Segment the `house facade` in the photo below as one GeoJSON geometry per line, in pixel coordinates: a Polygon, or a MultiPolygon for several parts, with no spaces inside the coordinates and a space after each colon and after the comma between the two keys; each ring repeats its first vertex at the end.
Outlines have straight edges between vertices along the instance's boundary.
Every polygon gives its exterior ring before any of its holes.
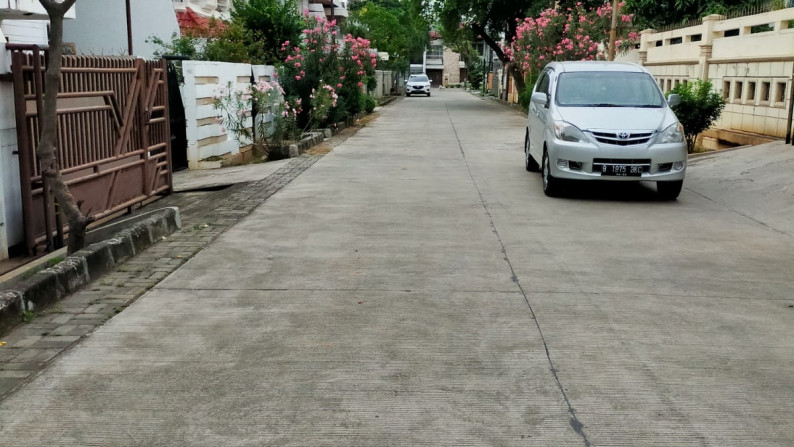
{"type": "Polygon", "coordinates": [[[435,39],[430,42],[429,48],[424,52],[424,71],[431,81],[434,87],[442,86],[446,87],[452,84],[458,84],[463,82],[466,78],[466,66],[459,54],[444,46],[442,39],[435,39]]]}
{"type": "Polygon", "coordinates": [[[207,17],[214,17],[224,19],[228,19],[232,4],[232,0],[199,0],[179,1],[173,0],[173,7],[175,11],[184,11],[189,9],[200,15],[207,17]]]}
{"type": "MultiPolygon", "coordinates": [[[[230,19],[230,11],[232,8],[232,0],[189,0],[185,1],[173,1],[173,7],[178,12],[190,10],[205,17],[213,17],[225,20],[230,19]]],[[[310,16],[319,17],[324,17],[329,19],[342,20],[348,16],[347,5],[349,1],[341,0],[296,0],[297,11],[302,12],[308,11],[310,16]]]]}
{"type": "Polygon", "coordinates": [[[712,137],[740,144],[749,144],[742,141],[731,141],[741,133],[749,133],[784,139],[787,132],[787,117],[792,106],[791,97],[794,80],[794,6],[784,9],[730,19],[717,15],[705,16],[700,25],[660,32],[648,29],[642,33],[640,47],[636,54],[624,57],[636,57],[653,75],[664,92],[668,92],[677,85],[699,79],[711,81],[714,89],[721,93],[727,104],[712,133],[712,137]]]}

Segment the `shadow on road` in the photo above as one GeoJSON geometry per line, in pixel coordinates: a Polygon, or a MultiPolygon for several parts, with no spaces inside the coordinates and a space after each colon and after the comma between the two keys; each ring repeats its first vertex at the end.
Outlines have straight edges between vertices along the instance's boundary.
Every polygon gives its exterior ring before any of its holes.
{"type": "Polygon", "coordinates": [[[562,193],[559,198],[564,199],[595,201],[622,202],[650,202],[675,203],[675,201],[664,200],[658,196],[654,182],[620,182],[598,181],[569,181],[564,183],[564,188],[562,193]]]}

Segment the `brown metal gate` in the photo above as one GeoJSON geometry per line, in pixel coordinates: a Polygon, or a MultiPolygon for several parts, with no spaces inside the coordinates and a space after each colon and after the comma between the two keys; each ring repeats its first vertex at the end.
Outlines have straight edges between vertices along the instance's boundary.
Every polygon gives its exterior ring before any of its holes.
{"type": "MultiPolygon", "coordinates": [[[[129,57],[64,56],[58,100],[58,130],[57,155],[62,174],[83,213],[99,219],[139,203],[155,195],[170,191],[172,185],[166,61],[150,61],[129,57]]],[[[42,176],[35,150],[39,140],[39,116],[42,109],[45,62],[45,53],[35,46],[7,45],[13,51],[12,64],[26,245],[30,253],[35,253],[38,245],[45,243],[48,250],[63,245],[63,232],[69,230],[59,214],[52,195],[42,176]]]]}

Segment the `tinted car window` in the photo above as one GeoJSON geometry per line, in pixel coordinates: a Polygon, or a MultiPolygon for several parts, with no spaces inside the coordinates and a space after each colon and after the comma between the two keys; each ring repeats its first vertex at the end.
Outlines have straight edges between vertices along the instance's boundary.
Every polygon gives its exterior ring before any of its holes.
{"type": "Polygon", "coordinates": [[[556,95],[556,101],[559,106],[566,107],[642,107],[659,108],[663,107],[664,100],[653,78],[646,73],[628,72],[568,72],[560,74],[557,84],[556,95]]]}
{"type": "Polygon", "coordinates": [[[427,76],[422,75],[420,76],[412,76],[409,78],[409,82],[427,82],[428,80],[427,76]]]}
{"type": "Polygon", "coordinates": [[[550,78],[547,70],[542,75],[538,82],[538,86],[537,87],[536,92],[540,92],[544,93],[549,94],[550,78]]]}

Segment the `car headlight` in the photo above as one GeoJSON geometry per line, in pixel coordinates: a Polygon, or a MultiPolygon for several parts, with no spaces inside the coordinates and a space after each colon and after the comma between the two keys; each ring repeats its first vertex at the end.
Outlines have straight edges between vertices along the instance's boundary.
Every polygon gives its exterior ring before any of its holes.
{"type": "Polygon", "coordinates": [[[677,122],[672,125],[666,128],[660,135],[658,141],[660,143],[678,143],[684,141],[684,127],[679,123],[677,122]]]}
{"type": "Polygon", "coordinates": [[[559,140],[571,142],[586,142],[587,139],[583,132],[575,126],[565,121],[555,121],[553,125],[555,136],[559,140]]]}

